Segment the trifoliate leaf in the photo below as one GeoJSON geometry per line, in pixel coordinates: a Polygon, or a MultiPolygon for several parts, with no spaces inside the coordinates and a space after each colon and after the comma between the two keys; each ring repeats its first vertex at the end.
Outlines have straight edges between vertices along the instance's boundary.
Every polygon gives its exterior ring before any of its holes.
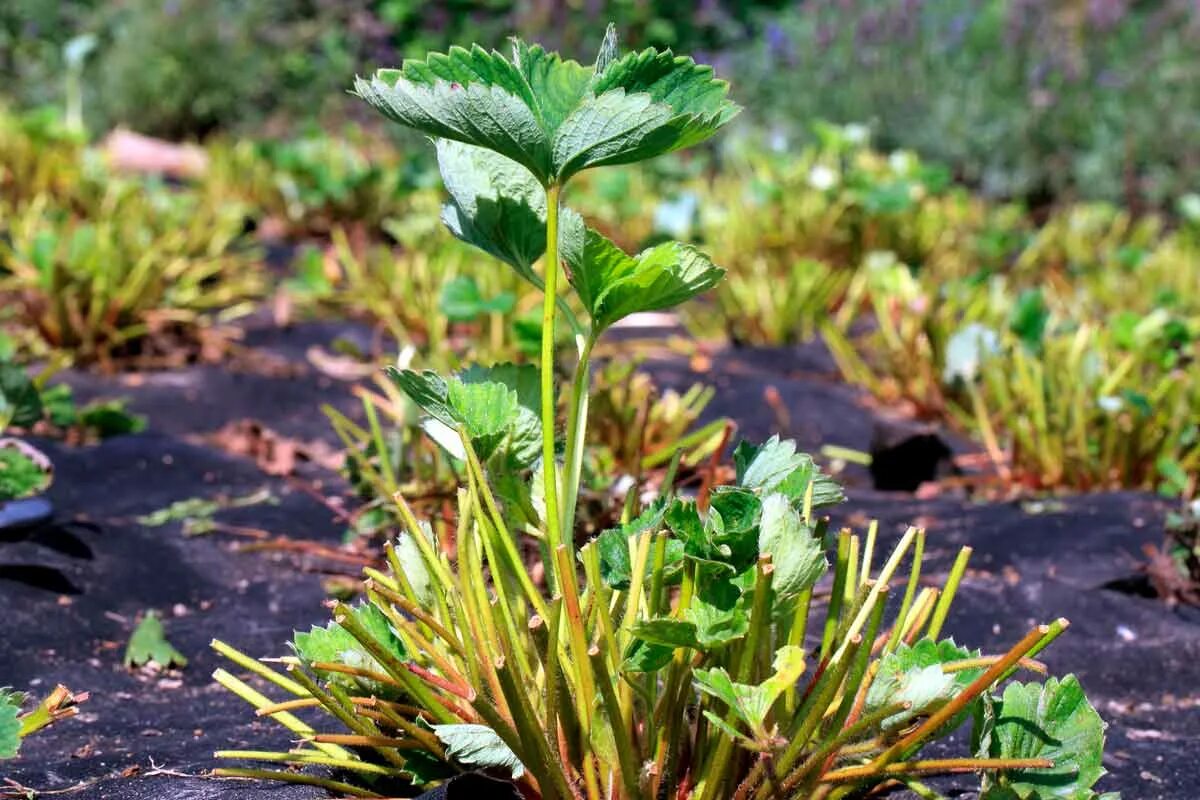
{"type": "MultiPolygon", "coordinates": [[[[313,626],[309,632],[296,632],[293,637],[292,648],[300,658],[307,662],[337,663],[383,674],[384,669],[356,638],[335,621],[323,627],[313,626]]],[[[403,658],[405,654],[403,646],[392,630],[386,616],[372,604],[363,604],[353,609],[354,619],[367,630],[375,641],[399,658],[403,658]]],[[[327,676],[329,680],[347,687],[356,687],[359,681],[355,677],[331,671],[327,676]]],[[[376,686],[377,691],[383,686],[376,686]]]]}
{"type": "Polygon", "coordinates": [[[976,737],[979,744],[978,757],[997,758],[1044,758],[1054,763],[1053,768],[1037,770],[1013,770],[984,775],[980,800],[1093,800],[1096,796],[1091,787],[1106,773],[1102,765],[1105,724],[1087,699],[1076,677],[1069,675],[1061,680],[1049,678],[1044,685],[1013,683],[1007,686],[1002,696],[985,703],[981,734],[976,737]]]}
{"type": "MultiPolygon", "coordinates": [[[[536,368],[528,365],[501,364],[490,367],[474,366],[447,380],[432,371],[417,372],[390,368],[385,372],[424,412],[451,431],[463,427],[481,459],[486,460],[499,446],[506,435],[511,434],[510,449],[521,454],[526,464],[532,460],[540,409],[536,368]]],[[[452,453],[456,452],[446,431],[430,433],[452,453]]]]}
{"type": "Polygon", "coordinates": [[[812,507],[817,508],[841,502],[845,499],[842,489],[833,479],[822,473],[808,454],[798,452],[794,441],[773,436],[762,445],[754,445],[746,441],[740,442],[733,454],[738,486],[765,492],[778,491],[786,495],[795,503],[802,502],[811,483],[813,489],[812,507]]]}
{"type": "Polygon", "coordinates": [[[775,493],[763,500],[758,539],[758,553],[771,555],[774,570],[771,587],[775,595],[783,599],[793,597],[812,587],[826,571],[828,565],[822,543],[807,526],[786,495],[775,493]]]}
{"type": "Polygon", "coordinates": [[[53,468],[48,458],[38,450],[20,440],[8,438],[0,438],[0,503],[33,496],[48,488],[53,479],[53,468]]]}
{"type": "Polygon", "coordinates": [[[490,298],[484,298],[476,281],[471,276],[459,276],[447,282],[443,287],[439,300],[439,309],[450,320],[456,322],[470,322],[485,314],[510,312],[515,304],[515,296],[510,292],[501,292],[490,298]]]}
{"type": "Polygon", "coordinates": [[[15,758],[19,752],[21,738],[20,736],[21,724],[18,718],[20,711],[20,704],[16,696],[5,692],[0,692],[0,759],[8,759],[15,758]]]}
{"type": "Polygon", "coordinates": [[[737,113],[738,107],[726,100],[727,84],[714,78],[711,69],[668,51],[649,49],[617,58],[614,35],[607,35],[595,66],[587,67],[516,40],[510,58],[476,46],[469,50],[456,46],[444,54],[432,53],[422,60],[406,60],[400,69],[379,70],[370,80],[356,79],[355,93],[393,120],[434,136],[486,148],[525,166],[542,185],[564,182],[572,175],[588,167],[635,162],[698,143],[711,136],[737,113]]]}
{"type": "Polygon", "coordinates": [[[702,519],[694,502],[678,499],[668,508],[664,521],[676,538],[683,542],[684,556],[700,563],[701,571],[709,577],[727,579],[742,572],[757,560],[757,528],[762,504],[754,492],[736,487],[721,487],[710,496],[710,507],[702,519]]]}
{"type": "Polygon", "coordinates": [[[674,242],[667,242],[644,251],[636,256],[629,256],[601,234],[588,229],[581,259],[573,262],[568,258],[571,282],[598,329],[602,330],[633,313],[666,309],[679,304],[715,286],[724,275],[724,271],[713,265],[707,256],[690,246],[674,242]]]}
{"type": "Polygon", "coordinates": [[[699,690],[717,698],[727,704],[740,720],[759,736],[763,733],[763,725],[773,705],[780,695],[795,684],[805,669],[804,649],[796,646],[785,646],[776,653],[774,664],[774,674],[759,685],[750,685],[734,682],[723,668],[697,669],[693,672],[694,683],[699,690]]]}
{"type": "Polygon", "coordinates": [[[21,365],[5,361],[0,361],[0,433],[8,424],[24,428],[30,427],[41,419],[43,411],[41,398],[37,389],[21,365]]]}
{"type": "MultiPolygon", "coordinates": [[[[545,251],[547,206],[545,190],[525,167],[495,152],[455,141],[439,139],[437,145],[439,168],[452,200],[443,207],[442,220],[456,237],[490,254],[511,266],[521,277],[540,289],[545,285],[532,268],[545,251]]],[[[582,252],[584,225],[582,218],[570,209],[563,208],[559,220],[560,251],[565,255],[582,252]]]]}
{"type": "Polygon", "coordinates": [[[471,724],[445,724],[432,726],[434,732],[446,747],[447,756],[465,766],[483,769],[499,769],[507,771],[514,780],[520,778],[525,772],[524,766],[510,748],[495,731],[485,725],[471,724]]]}
{"type": "Polygon", "coordinates": [[[128,643],[124,657],[124,663],[127,668],[140,667],[152,662],[165,669],[174,666],[182,668],[187,665],[188,659],[167,641],[162,622],[153,611],[147,612],[135,629],[128,643]]]}
{"type": "MultiPolygon", "coordinates": [[[[982,668],[965,669],[948,673],[944,671],[943,665],[979,656],[978,651],[972,652],[959,647],[951,640],[936,641],[923,639],[911,646],[902,644],[881,659],[875,680],[868,691],[866,706],[868,713],[897,703],[908,702],[912,708],[887,718],[881,725],[885,731],[905,726],[917,717],[933,713],[960,694],[983,672],[982,668]]],[[[965,718],[965,714],[950,723],[956,727],[965,718]]]]}

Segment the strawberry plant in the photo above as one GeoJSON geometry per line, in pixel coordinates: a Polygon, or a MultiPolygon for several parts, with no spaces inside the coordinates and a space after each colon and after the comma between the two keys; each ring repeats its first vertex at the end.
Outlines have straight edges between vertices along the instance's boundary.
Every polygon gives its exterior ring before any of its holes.
{"type": "Polygon", "coordinates": [[[723,272],[693,247],[671,241],[628,255],[561,203],[572,178],[585,169],[640,161],[708,139],[736,113],[724,83],[689,58],[651,49],[621,56],[611,29],[592,68],[515,40],[511,56],[460,47],[357,82],[357,93],[390,117],[435,138],[442,175],[451,196],[443,217],[455,235],[505,263],[544,294],[539,366],[473,366],[451,375],[394,368],[389,376],[424,412],[424,430],[459,467],[453,535],[441,536],[397,493],[404,531],[388,548],[388,570],[367,569],[362,604],[334,603],[332,623],[295,636],[289,658],[258,662],[220,641],[213,648],[287,699],[274,699],[226,669],[214,678],[300,740],[289,751],[224,750],[222,758],[336,770],[333,774],[232,766],[217,773],[315,784],[347,796],[384,797],[470,771],[505,779],[525,798],[580,799],[850,798],[903,784],[924,797],[940,796],[923,782],[928,775],[982,772],[986,799],[1097,798],[1104,725],[1072,676],[1039,683],[1007,682],[1017,671],[1046,672],[1035,657],[1067,627],[1064,619],[1034,627],[1006,652],[988,656],[941,635],[970,554],[964,549],[938,586],[922,585],[925,532],[910,528],[885,558],[874,525],[864,537],[838,532],[832,570],[824,554],[827,522],[818,512],[843,500],[842,490],[791,442],[741,443],[734,451],[730,483],[717,486],[714,469],[698,492],[686,495],[668,472],[655,493],[631,487],[617,526],[578,546],[576,509],[582,477],[592,348],[607,328],[630,313],[672,307],[714,286],[723,272]],[[975,730],[966,756],[922,756],[923,747],[970,721],[975,730]],[[562,318],[577,344],[564,388],[556,374],[555,330],[562,318]],[[561,437],[554,410],[564,389],[568,413],[561,437]],[[539,556],[526,557],[521,531],[531,533],[539,556]],[[559,293],[561,267],[571,292],[559,293]],[[894,582],[902,599],[888,603],[894,582]]]}

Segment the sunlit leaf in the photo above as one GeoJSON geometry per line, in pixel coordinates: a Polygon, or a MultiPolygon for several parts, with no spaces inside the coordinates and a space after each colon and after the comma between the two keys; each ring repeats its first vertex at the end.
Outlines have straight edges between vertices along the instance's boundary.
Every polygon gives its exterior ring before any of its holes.
{"type": "Polygon", "coordinates": [[[147,612],[132,634],[127,646],[124,657],[124,665],[130,668],[143,666],[152,662],[163,668],[187,666],[188,659],[166,640],[163,624],[155,612],[147,612]]]}
{"type": "Polygon", "coordinates": [[[992,758],[1044,758],[1054,763],[1051,769],[1010,770],[984,776],[980,800],[1091,800],[1096,796],[1092,787],[1105,773],[1102,763],[1105,724],[1087,699],[1076,677],[1069,675],[1060,680],[1051,677],[1044,685],[1013,683],[1006,687],[1002,697],[985,702],[977,756],[992,758]]]}
{"type": "Polygon", "coordinates": [[[446,747],[447,756],[465,766],[483,769],[499,769],[507,771],[513,779],[521,778],[526,769],[519,759],[495,731],[485,725],[471,724],[443,724],[432,726],[435,733],[446,747]]]}
{"type": "Polygon", "coordinates": [[[710,137],[737,113],[738,107],[726,99],[728,84],[714,78],[711,68],[667,51],[648,49],[618,58],[613,31],[608,32],[595,66],[588,67],[516,40],[510,57],[475,46],[469,50],[459,47],[404,62],[400,69],[379,69],[372,78],[355,80],[355,93],[393,120],[433,136],[487,148],[526,167],[542,185],[565,181],[580,170],[600,165],[632,163],[698,143],[710,137]]]}
{"type": "Polygon", "coordinates": [[[750,685],[734,682],[724,668],[696,669],[693,673],[693,680],[698,689],[721,700],[735,713],[738,718],[754,732],[761,734],[766,718],[776,700],[788,689],[795,685],[805,668],[804,648],[793,646],[786,646],[777,651],[773,665],[774,673],[759,685],[750,685]]]}
{"type": "MultiPolygon", "coordinates": [[[[384,669],[353,635],[336,622],[332,621],[323,627],[314,626],[307,632],[295,632],[291,645],[296,654],[306,662],[336,663],[376,673],[384,673],[384,669]]],[[[355,620],[364,627],[378,644],[399,658],[403,658],[405,654],[403,645],[393,632],[387,619],[379,609],[370,604],[364,604],[352,609],[355,620]]],[[[322,673],[328,680],[348,688],[355,688],[361,679],[337,672],[322,673]]],[[[382,683],[368,680],[374,691],[387,693],[387,687],[382,683]]]]}
{"type": "Polygon", "coordinates": [[[811,483],[812,486],[812,507],[817,508],[842,502],[845,498],[841,485],[822,472],[808,454],[798,452],[794,441],[780,439],[776,434],[761,445],[754,445],[746,441],[740,442],[733,455],[738,485],[763,492],[779,491],[785,494],[795,503],[802,502],[811,483]]]}
{"type": "Polygon", "coordinates": [[[786,495],[775,493],[763,500],[758,539],[758,552],[771,555],[774,570],[771,587],[775,595],[780,598],[793,597],[814,586],[828,567],[823,544],[805,523],[786,495]]]}
{"type": "MultiPolygon", "coordinates": [[[[935,712],[967,688],[983,672],[982,668],[965,669],[946,673],[942,667],[953,662],[978,657],[979,653],[960,648],[951,640],[935,641],[923,639],[912,645],[902,644],[881,659],[875,680],[869,689],[866,701],[867,711],[873,711],[898,702],[910,702],[911,708],[887,718],[881,725],[885,730],[903,727],[917,717],[935,712]]],[[[954,721],[955,726],[963,721],[965,714],[954,721]]]]}
{"type": "Polygon", "coordinates": [[[634,313],[671,308],[715,286],[725,273],[694,247],[674,242],[664,243],[631,257],[602,235],[589,229],[586,234],[585,244],[580,260],[567,259],[570,270],[570,280],[597,328],[601,330],[634,313]]]}
{"type": "Polygon", "coordinates": [[[8,759],[15,758],[19,752],[21,737],[20,738],[21,723],[17,720],[20,712],[20,704],[17,695],[0,690],[0,759],[8,759]]]}

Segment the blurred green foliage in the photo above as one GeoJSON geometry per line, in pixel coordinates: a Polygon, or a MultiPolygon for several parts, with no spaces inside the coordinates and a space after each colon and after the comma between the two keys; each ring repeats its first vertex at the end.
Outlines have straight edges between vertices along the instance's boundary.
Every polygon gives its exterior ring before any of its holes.
{"type": "Polygon", "coordinates": [[[618,21],[624,41],[633,46],[654,45],[717,51],[744,37],[753,11],[783,5],[779,0],[714,0],[685,15],[673,0],[608,0],[584,3],[579,0],[448,0],[436,4],[414,0],[87,0],[8,0],[0,6],[0,84],[21,106],[63,102],[68,83],[67,51],[73,39],[85,35],[96,36],[95,48],[83,63],[85,111],[94,131],[122,123],[142,132],[176,138],[202,136],[216,129],[245,130],[276,120],[342,119],[350,107],[345,92],[352,76],[465,39],[500,48],[514,31],[588,57],[610,19],[618,21]]]}
{"type": "Polygon", "coordinates": [[[798,138],[812,119],[869,123],[882,146],[910,148],[953,167],[959,176],[991,195],[1042,201],[1066,197],[1164,205],[1200,184],[1200,158],[1194,145],[1200,130],[1200,117],[1185,110],[1200,107],[1200,7],[1187,0],[1132,2],[1125,0],[808,0],[763,23],[763,35],[731,58],[741,100],[780,135],[798,138]]]}

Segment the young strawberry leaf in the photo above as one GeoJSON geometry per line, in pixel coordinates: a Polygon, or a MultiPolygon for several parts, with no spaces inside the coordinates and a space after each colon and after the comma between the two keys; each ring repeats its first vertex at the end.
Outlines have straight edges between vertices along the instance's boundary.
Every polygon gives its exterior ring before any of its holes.
{"type": "Polygon", "coordinates": [[[501,364],[490,367],[474,366],[446,380],[433,371],[418,372],[388,368],[386,373],[424,412],[441,425],[441,429],[425,428],[431,436],[450,452],[461,456],[453,431],[460,425],[464,428],[479,456],[485,460],[495,453],[507,435],[511,433],[509,453],[528,466],[534,456],[540,407],[536,368],[524,365],[501,364]]]}
{"type": "MultiPolygon", "coordinates": [[[[453,235],[508,264],[523,278],[539,289],[545,287],[542,278],[534,272],[533,265],[544,255],[546,240],[545,229],[547,212],[545,191],[526,167],[493,151],[446,139],[438,139],[436,145],[440,172],[451,199],[443,208],[442,219],[453,235]]],[[[584,224],[578,214],[563,208],[559,220],[560,248],[564,254],[581,251],[583,246],[584,224]]]]}
{"type": "Polygon", "coordinates": [[[40,394],[22,366],[6,361],[0,361],[0,433],[9,425],[25,428],[32,426],[42,418],[43,410],[40,394]]]}
{"type": "Polygon", "coordinates": [[[20,699],[18,695],[0,690],[0,759],[8,759],[15,758],[19,752],[21,737],[20,738],[21,724],[18,718],[20,711],[20,699]]]}
{"type": "Polygon", "coordinates": [[[772,589],[777,598],[784,599],[794,597],[815,585],[828,567],[823,544],[805,523],[786,495],[775,492],[763,500],[758,539],[759,553],[771,555],[774,568],[772,589]]]}
{"type": "Polygon", "coordinates": [[[399,69],[378,70],[371,79],[356,79],[354,92],[394,121],[434,136],[486,148],[525,166],[543,186],[562,183],[583,169],[604,165],[633,163],[698,143],[710,137],[740,110],[726,99],[728,84],[715,78],[710,67],[697,65],[692,59],[652,48],[616,59],[615,34],[609,30],[595,66],[587,67],[516,40],[510,57],[475,46],[469,50],[454,46],[446,54],[432,53],[423,60],[407,59],[399,69]]]}
{"type": "Polygon", "coordinates": [[[991,758],[1044,758],[1054,763],[1052,769],[1014,770],[984,775],[980,800],[1093,800],[1096,796],[1091,787],[1106,773],[1102,765],[1105,724],[1086,698],[1076,676],[1069,675],[1061,680],[1049,678],[1044,685],[1013,683],[1007,686],[1002,697],[985,702],[980,731],[976,737],[979,744],[977,756],[991,758]]]}
{"type": "Polygon", "coordinates": [[[668,242],[646,250],[636,256],[629,256],[601,234],[589,229],[586,233],[585,245],[580,258],[575,262],[567,255],[571,282],[599,332],[633,313],[666,309],[679,304],[715,286],[724,275],[724,271],[712,264],[708,257],[692,247],[675,242],[668,242]]]}
{"type": "Polygon", "coordinates": [[[777,651],[773,665],[774,673],[759,685],[750,685],[734,682],[724,668],[698,669],[693,672],[694,683],[699,690],[723,701],[746,726],[760,738],[764,735],[764,723],[775,701],[788,689],[794,685],[806,668],[803,648],[795,646],[784,646],[777,651]]]}
{"type": "MultiPolygon", "coordinates": [[[[314,626],[307,632],[295,632],[291,645],[296,654],[306,662],[338,663],[361,669],[380,673],[384,671],[375,658],[366,651],[360,642],[336,622],[330,622],[324,627],[314,626]]],[[[404,647],[392,631],[390,624],[382,612],[375,605],[365,604],[353,609],[354,617],[371,635],[374,640],[399,657],[404,657],[404,647]]],[[[346,688],[356,688],[359,679],[352,676],[334,672],[326,674],[327,679],[346,688]]],[[[376,691],[382,691],[386,688],[381,683],[373,686],[376,691]]]]}
{"type": "Polygon", "coordinates": [[[10,438],[0,438],[0,503],[31,496],[46,490],[52,481],[53,467],[48,458],[35,448],[21,440],[10,438]]]}
{"type": "MultiPolygon", "coordinates": [[[[632,577],[632,564],[628,538],[656,529],[661,525],[666,509],[665,501],[656,501],[642,512],[639,516],[620,527],[606,530],[597,537],[596,542],[600,559],[600,574],[605,583],[615,589],[624,590],[629,588],[632,577]]],[[[677,548],[676,559],[681,553],[681,546],[676,542],[677,548]]]]}
{"type": "Polygon", "coordinates": [[[485,769],[497,769],[506,771],[514,780],[520,778],[525,772],[525,767],[516,755],[494,730],[484,725],[474,724],[444,724],[432,726],[434,732],[446,747],[447,755],[463,766],[485,769]]]}
{"type": "Polygon", "coordinates": [[[761,445],[754,445],[746,441],[739,442],[733,454],[737,482],[739,486],[764,492],[778,491],[788,496],[795,504],[803,501],[811,483],[813,488],[812,507],[817,508],[842,502],[845,498],[841,486],[830,477],[822,473],[808,454],[798,452],[794,441],[780,439],[776,434],[761,445]]]}
{"type": "MultiPolygon", "coordinates": [[[[892,730],[904,727],[917,717],[930,714],[952,700],[970,685],[982,672],[982,668],[965,669],[949,673],[943,670],[943,665],[979,656],[978,651],[971,652],[959,647],[951,640],[935,641],[923,639],[911,646],[902,644],[880,661],[876,677],[867,694],[866,705],[868,712],[901,702],[911,702],[911,708],[887,718],[882,724],[883,729],[892,730]]],[[[951,727],[957,727],[966,717],[965,713],[951,722],[951,727]]]]}
{"type": "Polygon", "coordinates": [[[152,662],[165,669],[174,666],[182,668],[188,664],[188,659],[167,641],[163,625],[157,614],[151,611],[146,613],[134,631],[128,643],[124,657],[124,663],[127,668],[141,667],[152,662]]]}

